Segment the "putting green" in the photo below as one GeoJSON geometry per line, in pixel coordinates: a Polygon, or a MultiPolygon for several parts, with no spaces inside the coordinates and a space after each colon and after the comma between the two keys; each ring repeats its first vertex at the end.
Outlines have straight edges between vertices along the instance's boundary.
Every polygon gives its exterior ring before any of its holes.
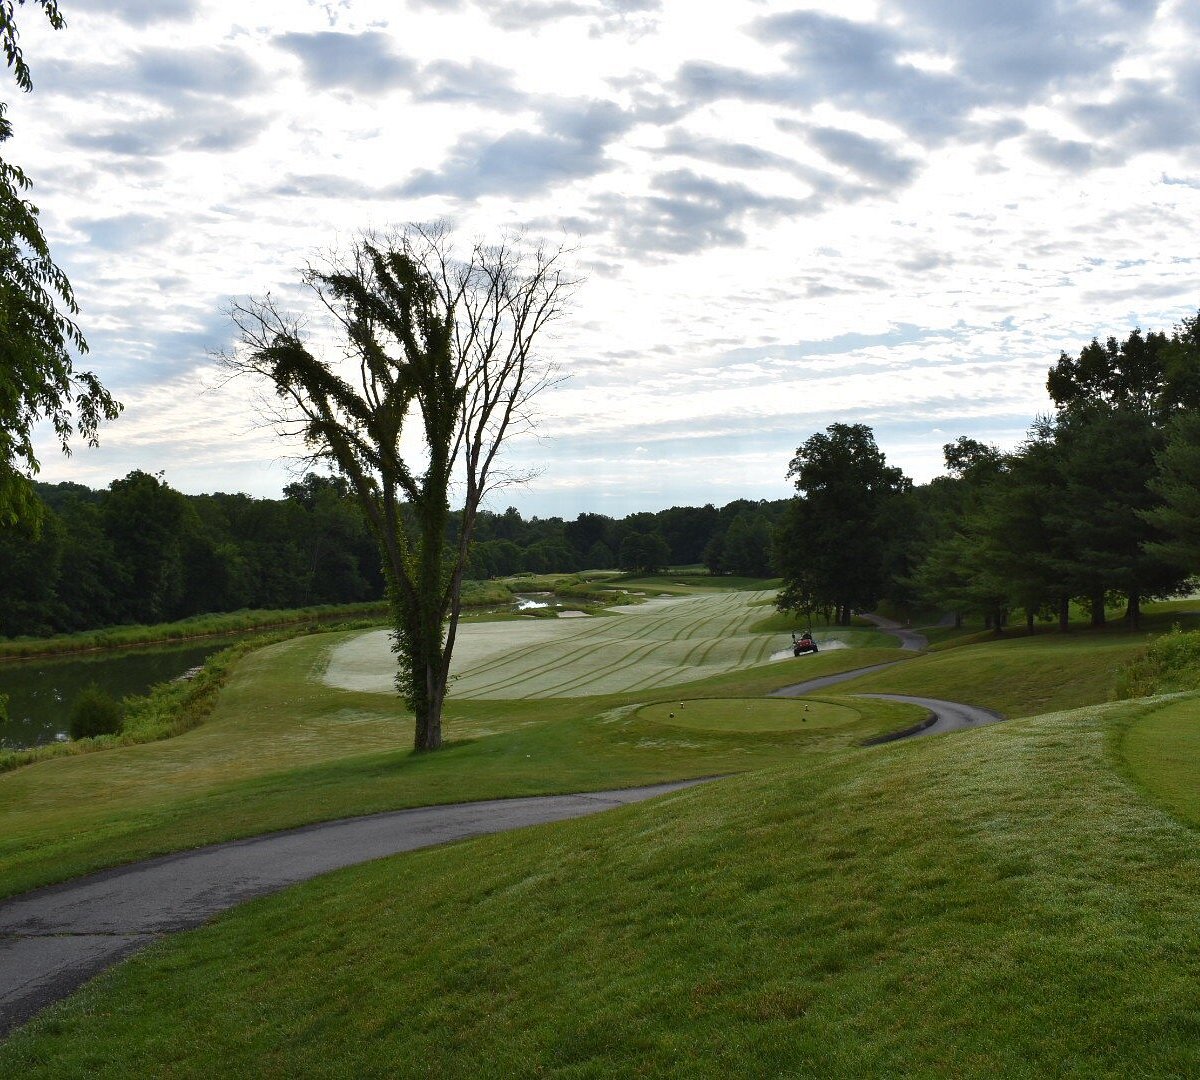
{"type": "Polygon", "coordinates": [[[1200,773],[1200,698],[1194,696],[1167,702],[1160,708],[1137,719],[1126,731],[1121,743],[1121,754],[1135,780],[1158,802],[1189,823],[1200,827],[1200,790],[1195,779],[1200,773]]]}
{"type": "Polygon", "coordinates": [[[643,707],[638,713],[639,718],[663,725],[699,730],[756,733],[808,730],[847,726],[863,719],[865,715],[854,707],[816,699],[749,699],[727,698],[658,702],[643,707]]]}

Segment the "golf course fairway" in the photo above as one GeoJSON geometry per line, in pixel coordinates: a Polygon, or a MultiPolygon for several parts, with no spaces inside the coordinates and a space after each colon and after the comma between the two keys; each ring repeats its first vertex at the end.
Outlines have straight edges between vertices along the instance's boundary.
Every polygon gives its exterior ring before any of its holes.
{"type": "Polygon", "coordinates": [[[514,638],[511,650],[469,649],[446,723],[451,746],[419,757],[396,745],[405,721],[374,679],[363,633],[300,639],[254,653],[233,675],[210,722],[169,742],[50,761],[0,777],[0,865],[9,879],[34,883],[163,850],[374,809],[722,775],[723,779],[603,814],[424,850],[347,868],[233,910],[200,929],[164,939],[51,1008],[0,1044],[0,1076],[210,1076],[669,1077],[1159,1077],[1199,1075],[1200,811],[1190,782],[1200,764],[1200,693],[1091,704],[1032,715],[1039,702],[1097,696],[1132,637],[996,641],[905,660],[897,649],[847,648],[793,661],[768,662],[788,639],[750,630],[760,612],[749,595],[715,593],[712,606],[648,603],[642,615],[547,623],[562,639],[514,638]],[[767,698],[783,685],[893,659],[898,663],[857,681],[876,693],[917,691],[1026,715],[970,731],[863,747],[865,739],[920,720],[915,706],[820,690],[820,698],[767,698]],[[622,692],[582,694],[579,670],[557,676],[546,650],[559,647],[568,666],[581,639],[594,647],[597,688],[614,686],[622,651],[632,667],[622,692]],[[654,649],[692,649],[688,680],[661,682],[654,649]],[[723,617],[742,642],[720,661],[704,634],[723,617]],[[506,697],[521,683],[539,698],[506,697]],[[736,666],[738,651],[766,662],[736,666]],[[623,624],[625,643],[604,640],[623,624]]]}

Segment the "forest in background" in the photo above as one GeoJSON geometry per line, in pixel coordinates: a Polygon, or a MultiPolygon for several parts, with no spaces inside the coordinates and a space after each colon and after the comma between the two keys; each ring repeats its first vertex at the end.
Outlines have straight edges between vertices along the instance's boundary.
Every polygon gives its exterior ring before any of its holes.
{"type": "MultiPolygon", "coordinates": [[[[256,499],[244,494],[185,495],[171,488],[161,476],[136,470],[99,491],[74,483],[35,486],[45,509],[39,524],[24,522],[0,531],[0,637],[39,636],[130,624],[156,624],[201,614],[249,609],[281,609],[383,599],[385,587],[377,545],[343,480],[313,473],[286,487],[282,499],[256,499]]],[[[713,572],[765,577],[772,572],[772,533],[789,500],[757,502],[738,500],[725,506],[675,507],[655,513],[636,513],[622,519],[586,513],[569,522],[557,517],[525,519],[513,506],[501,513],[480,512],[467,576],[477,580],[522,573],[569,572],[587,569],[652,570],[704,562],[713,572]]]]}
{"type": "MultiPolygon", "coordinates": [[[[1046,381],[1054,412],[1034,419],[1024,444],[1007,454],[964,435],[944,447],[946,474],[919,486],[886,461],[867,425],[834,423],[799,446],[786,472],[798,492],[790,499],[672,508],[614,518],[601,514],[525,519],[516,508],[479,514],[468,565],[468,579],[607,569],[646,571],[703,564],[711,574],[784,578],[779,606],[805,616],[819,610],[846,622],[852,612],[889,603],[894,611],[954,612],[1000,627],[1019,611],[1029,629],[1040,619],[1067,627],[1072,603],[1081,603],[1101,625],[1107,605],[1121,599],[1135,625],[1142,600],[1188,590],[1200,565],[1200,312],[1169,333],[1135,331],[1060,357],[1046,381]]],[[[207,613],[372,601],[385,595],[378,549],[344,480],[310,473],[274,501],[241,494],[183,495],[158,476],[136,471],[98,491],[77,484],[35,485],[45,509],[40,520],[0,530],[0,637],[37,636],[122,625],[159,623],[207,613]]]]}

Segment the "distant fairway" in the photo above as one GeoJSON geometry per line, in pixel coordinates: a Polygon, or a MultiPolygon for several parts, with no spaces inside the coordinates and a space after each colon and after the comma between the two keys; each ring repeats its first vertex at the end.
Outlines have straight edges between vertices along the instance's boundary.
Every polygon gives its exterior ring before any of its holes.
{"type": "MultiPolygon", "coordinates": [[[[614,617],[465,624],[460,626],[453,659],[451,696],[457,699],[513,699],[590,696],[653,689],[676,685],[761,663],[790,645],[787,634],[751,634],[748,628],[765,616],[762,592],[722,592],[714,594],[661,598],[620,610],[614,617]]],[[[324,678],[333,688],[394,694],[395,661],[386,631],[371,631],[348,641],[334,649],[324,678]]],[[[803,661],[792,658],[789,650],[786,660],[802,672],[803,661]]]]}

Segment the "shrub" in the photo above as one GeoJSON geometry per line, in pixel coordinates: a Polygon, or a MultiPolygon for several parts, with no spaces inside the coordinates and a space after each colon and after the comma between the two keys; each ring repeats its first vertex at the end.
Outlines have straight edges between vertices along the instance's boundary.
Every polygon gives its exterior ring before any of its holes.
{"type": "Polygon", "coordinates": [[[73,702],[69,718],[69,733],[72,739],[79,739],[118,733],[121,729],[123,716],[121,707],[118,702],[94,683],[82,690],[73,702]]]}
{"type": "Polygon", "coordinates": [[[1119,671],[1114,692],[1117,699],[1122,699],[1189,690],[1200,688],[1200,631],[1183,632],[1177,623],[1170,632],[1156,639],[1119,671]]]}

